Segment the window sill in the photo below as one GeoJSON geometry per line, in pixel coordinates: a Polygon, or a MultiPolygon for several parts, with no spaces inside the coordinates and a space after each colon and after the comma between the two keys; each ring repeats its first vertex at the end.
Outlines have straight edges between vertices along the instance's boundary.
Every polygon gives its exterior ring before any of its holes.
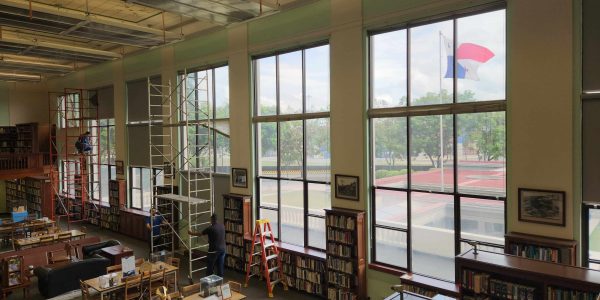
{"type": "Polygon", "coordinates": [[[372,263],[368,265],[369,269],[397,276],[402,276],[406,274],[407,274],[407,272],[400,269],[399,269],[384,265],[375,263],[372,263]]]}
{"type": "MultiPolygon", "coordinates": [[[[314,259],[321,260],[326,260],[326,252],[323,250],[318,250],[310,248],[307,248],[286,243],[278,241],[276,241],[277,247],[281,250],[287,252],[291,252],[314,259]]],[[[244,238],[246,241],[251,242],[253,237],[250,235],[245,235],[244,238]]]]}

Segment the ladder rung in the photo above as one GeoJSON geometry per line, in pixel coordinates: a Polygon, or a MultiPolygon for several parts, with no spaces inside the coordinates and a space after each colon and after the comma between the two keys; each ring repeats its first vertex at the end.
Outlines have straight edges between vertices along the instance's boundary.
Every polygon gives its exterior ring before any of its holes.
{"type": "Polygon", "coordinates": [[[254,263],[250,265],[250,267],[259,265],[262,263],[260,262],[256,262],[258,263],[254,263]]]}
{"type": "Polygon", "coordinates": [[[267,262],[268,261],[274,258],[277,258],[278,255],[276,254],[272,254],[274,255],[270,255],[266,257],[267,262]]]}
{"type": "Polygon", "coordinates": [[[265,249],[270,247],[275,246],[275,243],[271,243],[273,242],[269,243],[266,243],[264,246],[265,249]]]}
{"type": "Polygon", "coordinates": [[[268,269],[268,274],[269,274],[279,269],[279,267],[278,266],[268,269]]]}
{"type": "Polygon", "coordinates": [[[253,256],[258,255],[263,253],[260,251],[258,252],[256,252],[251,255],[253,256]]]}
{"type": "Polygon", "coordinates": [[[273,232],[270,231],[266,231],[261,234],[264,236],[269,235],[273,232]]]}
{"type": "Polygon", "coordinates": [[[271,282],[271,286],[273,286],[278,283],[281,282],[281,279],[277,279],[272,281],[271,282]]]}

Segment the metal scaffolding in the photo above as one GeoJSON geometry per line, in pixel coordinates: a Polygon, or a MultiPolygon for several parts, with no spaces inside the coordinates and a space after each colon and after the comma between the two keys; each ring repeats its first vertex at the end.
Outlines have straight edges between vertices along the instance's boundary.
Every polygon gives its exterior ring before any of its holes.
{"type": "Polygon", "coordinates": [[[197,232],[202,230],[210,224],[210,216],[214,209],[213,198],[213,143],[211,131],[213,130],[212,115],[209,98],[209,84],[207,71],[188,74],[184,72],[177,85],[173,88],[170,81],[166,84],[155,84],[148,77],[148,123],[150,168],[160,170],[154,173],[152,183],[153,198],[152,207],[158,217],[166,221],[161,223],[152,222],[151,239],[151,247],[153,255],[164,250],[170,251],[174,254],[180,250],[189,258],[189,277],[193,278],[196,273],[206,269],[206,253],[208,246],[204,239],[194,236],[188,236],[187,232],[191,230],[197,232]]]}
{"type": "Polygon", "coordinates": [[[50,124],[57,122],[57,131],[50,134],[50,153],[52,165],[50,177],[52,184],[51,198],[53,205],[51,218],[56,221],[66,218],[68,227],[73,222],[87,221],[91,219],[97,220],[99,216],[99,207],[94,201],[90,201],[90,195],[98,195],[100,188],[100,174],[101,170],[99,161],[100,145],[99,141],[100,131],[98,124],[98,112],[97,105],[91,96],[95,91],[80,89],[71,89],[67,88],[61,93],[49,93],[50,108],[49,119],[50,124]],[[89,142],[91,150],[86,153],[79,153],[75,145],[78,140],[86,131],[90,131],[89,142]]]}

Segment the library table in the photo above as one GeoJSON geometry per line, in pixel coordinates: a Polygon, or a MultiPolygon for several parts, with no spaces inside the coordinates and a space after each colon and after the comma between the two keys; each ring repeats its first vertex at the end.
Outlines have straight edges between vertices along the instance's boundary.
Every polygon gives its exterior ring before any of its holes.
{"type": "MultiPolygon", "coordinates": [[[[232,293],[232,297],[227,300],[238,300],[245,299],[246,297],[246,296],[240,293],[235,291],[231,291],[232,293]]],[[[185,300],[203,300],[206,298],[201,297],[198,293],[194,293],[196,294],[192,295],[182,298],[185,300]]]]}
{"type": "Polygon", "coordinates": [[[59,234],[67,232],[71,232],[71,239],[76,238],[84,238],[86,235],[86,233],[79,230],[71,230],[67,231],[63,231],[55,233],[46,234],[44,235],[26,238],[19,239],[15,240],[15,246],[18,250],[26,248],[32,248],[40,245],[40,239],[44,237],[52,237],[53,242],[59,242],[58,238],[59,234]]]}
{"type": "MultiPolygon", "coordinates": [[[[89,279],[84,281],[89,287],[97,291],[100,295],[100,299],[103,300],[107,298],[106,295],[113,292],[118,290],[124,288],[125,284],[122,280],[122,272],[110,273],[115,279],[115,283],[110,286],[100,286],[100,278],[106,274],[96,278],[89,279]]],[[[175,274],[175,282],[177,282],[177,276],[178,268],[163,262],[152,263],[152,271],[156,270],[165,269],[165,276],[173,273],[175,274]]],[[[136,267],[136,273],[139,274],[139,267],[136,267]]]]}
{"type": "Polygon", "coordinates": [[[111,260],[112,264],[113,265],[117,265],[121,264],[121,259],[124,257],[132,256],[133,254],[133,250],[125,246],[121,245],[114,245],[116,246],[106,247],[101,249],[100,255],[101,255],[111,260]]]}

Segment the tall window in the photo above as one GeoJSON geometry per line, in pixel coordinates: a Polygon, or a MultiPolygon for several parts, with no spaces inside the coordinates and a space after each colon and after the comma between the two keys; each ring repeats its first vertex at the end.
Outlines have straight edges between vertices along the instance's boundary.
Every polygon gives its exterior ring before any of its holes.
{"type": "MultiPolygon", "coordinates": [[[[115,129],[114,119],[101,119],[96,126],[96,121],[92,121],[92,128],[99,126],[99,134],[100,152],[99,156],[100,160],[100,172],[95,169],[99,166],[92,163],[91,181],[93,185],[90,190],[91,198],[103,202],[109,202],[108,182],[112,179],[116,179],[116,173],[115,158],[116,154],[115,129]],[[95,177],[100,174],[100,178],[99,182],[95,177]]],[[[92,151],[96,151],[95,146],[92,151]]]]}
{"type": "Polygon", "coordinates": [[[505,228],[506,165],[505,124],[505,10],[499,10],[473,15],[467,15],[425,24],[411,25],[399,30],[370,34],[370,130],[372,231],[373,243],[372,260],[377,263],[449,281],[455,280],[454,256],[470,248],[464,241],[477,240],[488,250],[502,251],[505,228]]]}
{"type": "Polygon", "coordinates": [[[130,207],[147,211],[149,211],[151,207],[153,194],[151,188],[152,184],[152,180],[155,180],[154,185],[157,186],[163,185],[164,179],[162,169],[152,169],[144,167],[130,167],[130,190],[131,200],[130,207]]]}
{"type": "Polygon", "coordinates": [[[80,104],[79,93],[70,93],[57,97],[57,120],[58,128],[67,128],[67,124],[69,128],[75,127],[79,127],[80,120],[76,120],[80,117],[80,104]]]}
{"type": "Polygon", "coordinates": [[[187,100],[187,113],[181,115],[183,121],[187,120],[206,120],[206,115],[190,113],[197,111],[202,110],[202,104],[208,102],[214,129],[209,132],[204,123],[198,123],[188,127],[187,135],[182,139],[184,146],[188,144],[188,150],[183,160],[194,167],[200,167],[207,162],[202,162],[200,153],[194,153],[194,151],[203,151],[203,148],[198,145],[206,144],[207,134],[211,134],[211,141],[214,150],[211,154],[214,168],[216,172],[229,174],[230,170],[229,120],[229,75],[228,66],[206,69],[201,71],[191,72],[186,75],[181,75],[180,80],[187,79],[185,92],[183,89],[185,85],[181,84],[180,95],[185,93],[187,100]],[[191,157],[192,161],[188,161],[191,157]]]}
{"type": "Polygon", "coordinates": [[[255,142],[257,159],[256,174],[258,209],[259,218],[269,218],[276,237],[284,242],[307,247],[325,249],[325,230],[324,209],[331,207],[329,133],[329,110],[330,106],[329,77],[329,45],[315,47],[253,59],[255,98],[255,142]]]}

